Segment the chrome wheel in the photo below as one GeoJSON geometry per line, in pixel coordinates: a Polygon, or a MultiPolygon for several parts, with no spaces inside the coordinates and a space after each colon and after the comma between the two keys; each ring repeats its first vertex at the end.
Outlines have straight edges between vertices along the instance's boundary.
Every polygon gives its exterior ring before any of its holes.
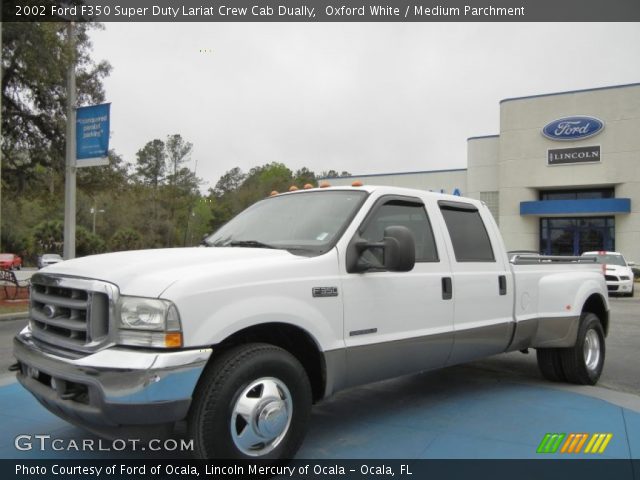
{"type": "Polygon", "coordinates": [[[584,361],[586,366],[589,371],[596,371],[600,361],[600,339],[597,332],[591,329],[586,332],[583,348],[584,361]]]}
{"type": "Polygon", "coordinates": [[[244,454],[250,456],[259,456],[267,454],[276,448],[288,432],[292,417],[292,399],[290,391],[284,383],[277,378],[265,377],[255,381],[245,388],[238,397],[233,408],[230,425],[231,436],[236,447],[244,454]]]}

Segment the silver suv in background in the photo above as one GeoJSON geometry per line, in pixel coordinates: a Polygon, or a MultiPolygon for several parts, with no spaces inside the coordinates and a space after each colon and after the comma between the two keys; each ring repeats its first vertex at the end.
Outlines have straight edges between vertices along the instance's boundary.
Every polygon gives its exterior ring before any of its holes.
{"type": "Polygon", "coordinates": [[[631,267],[636,264],[632,262],[628,263],[620,252],[602,251],[592,251],[581,254],[584,256],[595,256],[597,263],[602,264],[606,282],[609,294],[620,294],[624,296],[633,297],[634,293],[634,273],[631,267]]]}

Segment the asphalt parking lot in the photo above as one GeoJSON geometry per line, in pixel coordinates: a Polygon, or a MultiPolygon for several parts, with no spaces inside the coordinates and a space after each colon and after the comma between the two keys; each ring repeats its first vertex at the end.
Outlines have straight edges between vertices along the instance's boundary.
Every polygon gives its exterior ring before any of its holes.
{"type": "MultiPolygon", "coordinates": [[[[458,458],[495,459],[565,458],[562,453],[537,453],[546,434],[612,434],[602,453],[573,453],[571,458],[640,459],[640,385],[636,369],[640,362],[640,299],[614,299],[612,303],[612,323],[607,345],[607,362],[598,387],[570,386],[545,382],[537,371],[534,352],[528,355],[515,353],[493,357],[479,362],[395,379],[345,391],[314,407],[309,433],[297,457],[308,459],[389,459],[394,458],[415,459],[458,458]]],[[[83,430],[68,424],[49,413],[8,376],[4,374],[0,391],[0,418],[4,432],[0,440],[0,458],[122,458],[184,456],[189,453],[172,451],[142,452],[128,447],[121,451],[101,451],[53,450],[50,444],[43,449],[34,441],[29,449],[18,449],[15,439],[20,436],[50,435],[52,439],[61,439],[58,445],[98,439],[83,430]]],[[[13,333],[23,325],[23,321],[0,323],[0,345],[6,347],[13,333]]],[[[0,354],[4,363],[9,361],[6,348],[0,354]]]]}

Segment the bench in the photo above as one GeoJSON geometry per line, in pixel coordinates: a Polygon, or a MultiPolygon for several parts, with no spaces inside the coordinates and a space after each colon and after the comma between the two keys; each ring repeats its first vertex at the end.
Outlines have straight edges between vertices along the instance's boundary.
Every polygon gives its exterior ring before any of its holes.
{"type": "Polygon", "coordinates": [[[5,299],[15,300],[17,297],[20,289],[28,289],[30,286],[30,280],[18,280],[16,277],[14,272],[10,270],[0,270],[0,284],[4,287],[5,299]]]}

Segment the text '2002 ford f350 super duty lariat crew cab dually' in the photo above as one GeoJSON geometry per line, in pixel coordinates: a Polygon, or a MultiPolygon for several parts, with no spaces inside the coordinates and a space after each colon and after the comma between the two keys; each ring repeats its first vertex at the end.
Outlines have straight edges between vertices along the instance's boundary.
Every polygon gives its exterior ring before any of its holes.
{"type": "Polygon", "coordinates": [[[19,380],[46,408],[69,421],[113,438],[185,420],[199,458],[291,458],[302,442],[312,403],[343,389],[396,376],[457,364],[503,352],[536,348],[540,370],[548,379],[594,385],[602,372],[609,319],[607,291],[601,269],[588,258],[525,256],[509,260],[497,227],[487,207],[477,200],[402,188],[366,187],[320,188],[275,195],[251,206],[205,240],[207,247],[121,252],[65,261],[33,275],[29,324],[13,341],[19,380]]]}

